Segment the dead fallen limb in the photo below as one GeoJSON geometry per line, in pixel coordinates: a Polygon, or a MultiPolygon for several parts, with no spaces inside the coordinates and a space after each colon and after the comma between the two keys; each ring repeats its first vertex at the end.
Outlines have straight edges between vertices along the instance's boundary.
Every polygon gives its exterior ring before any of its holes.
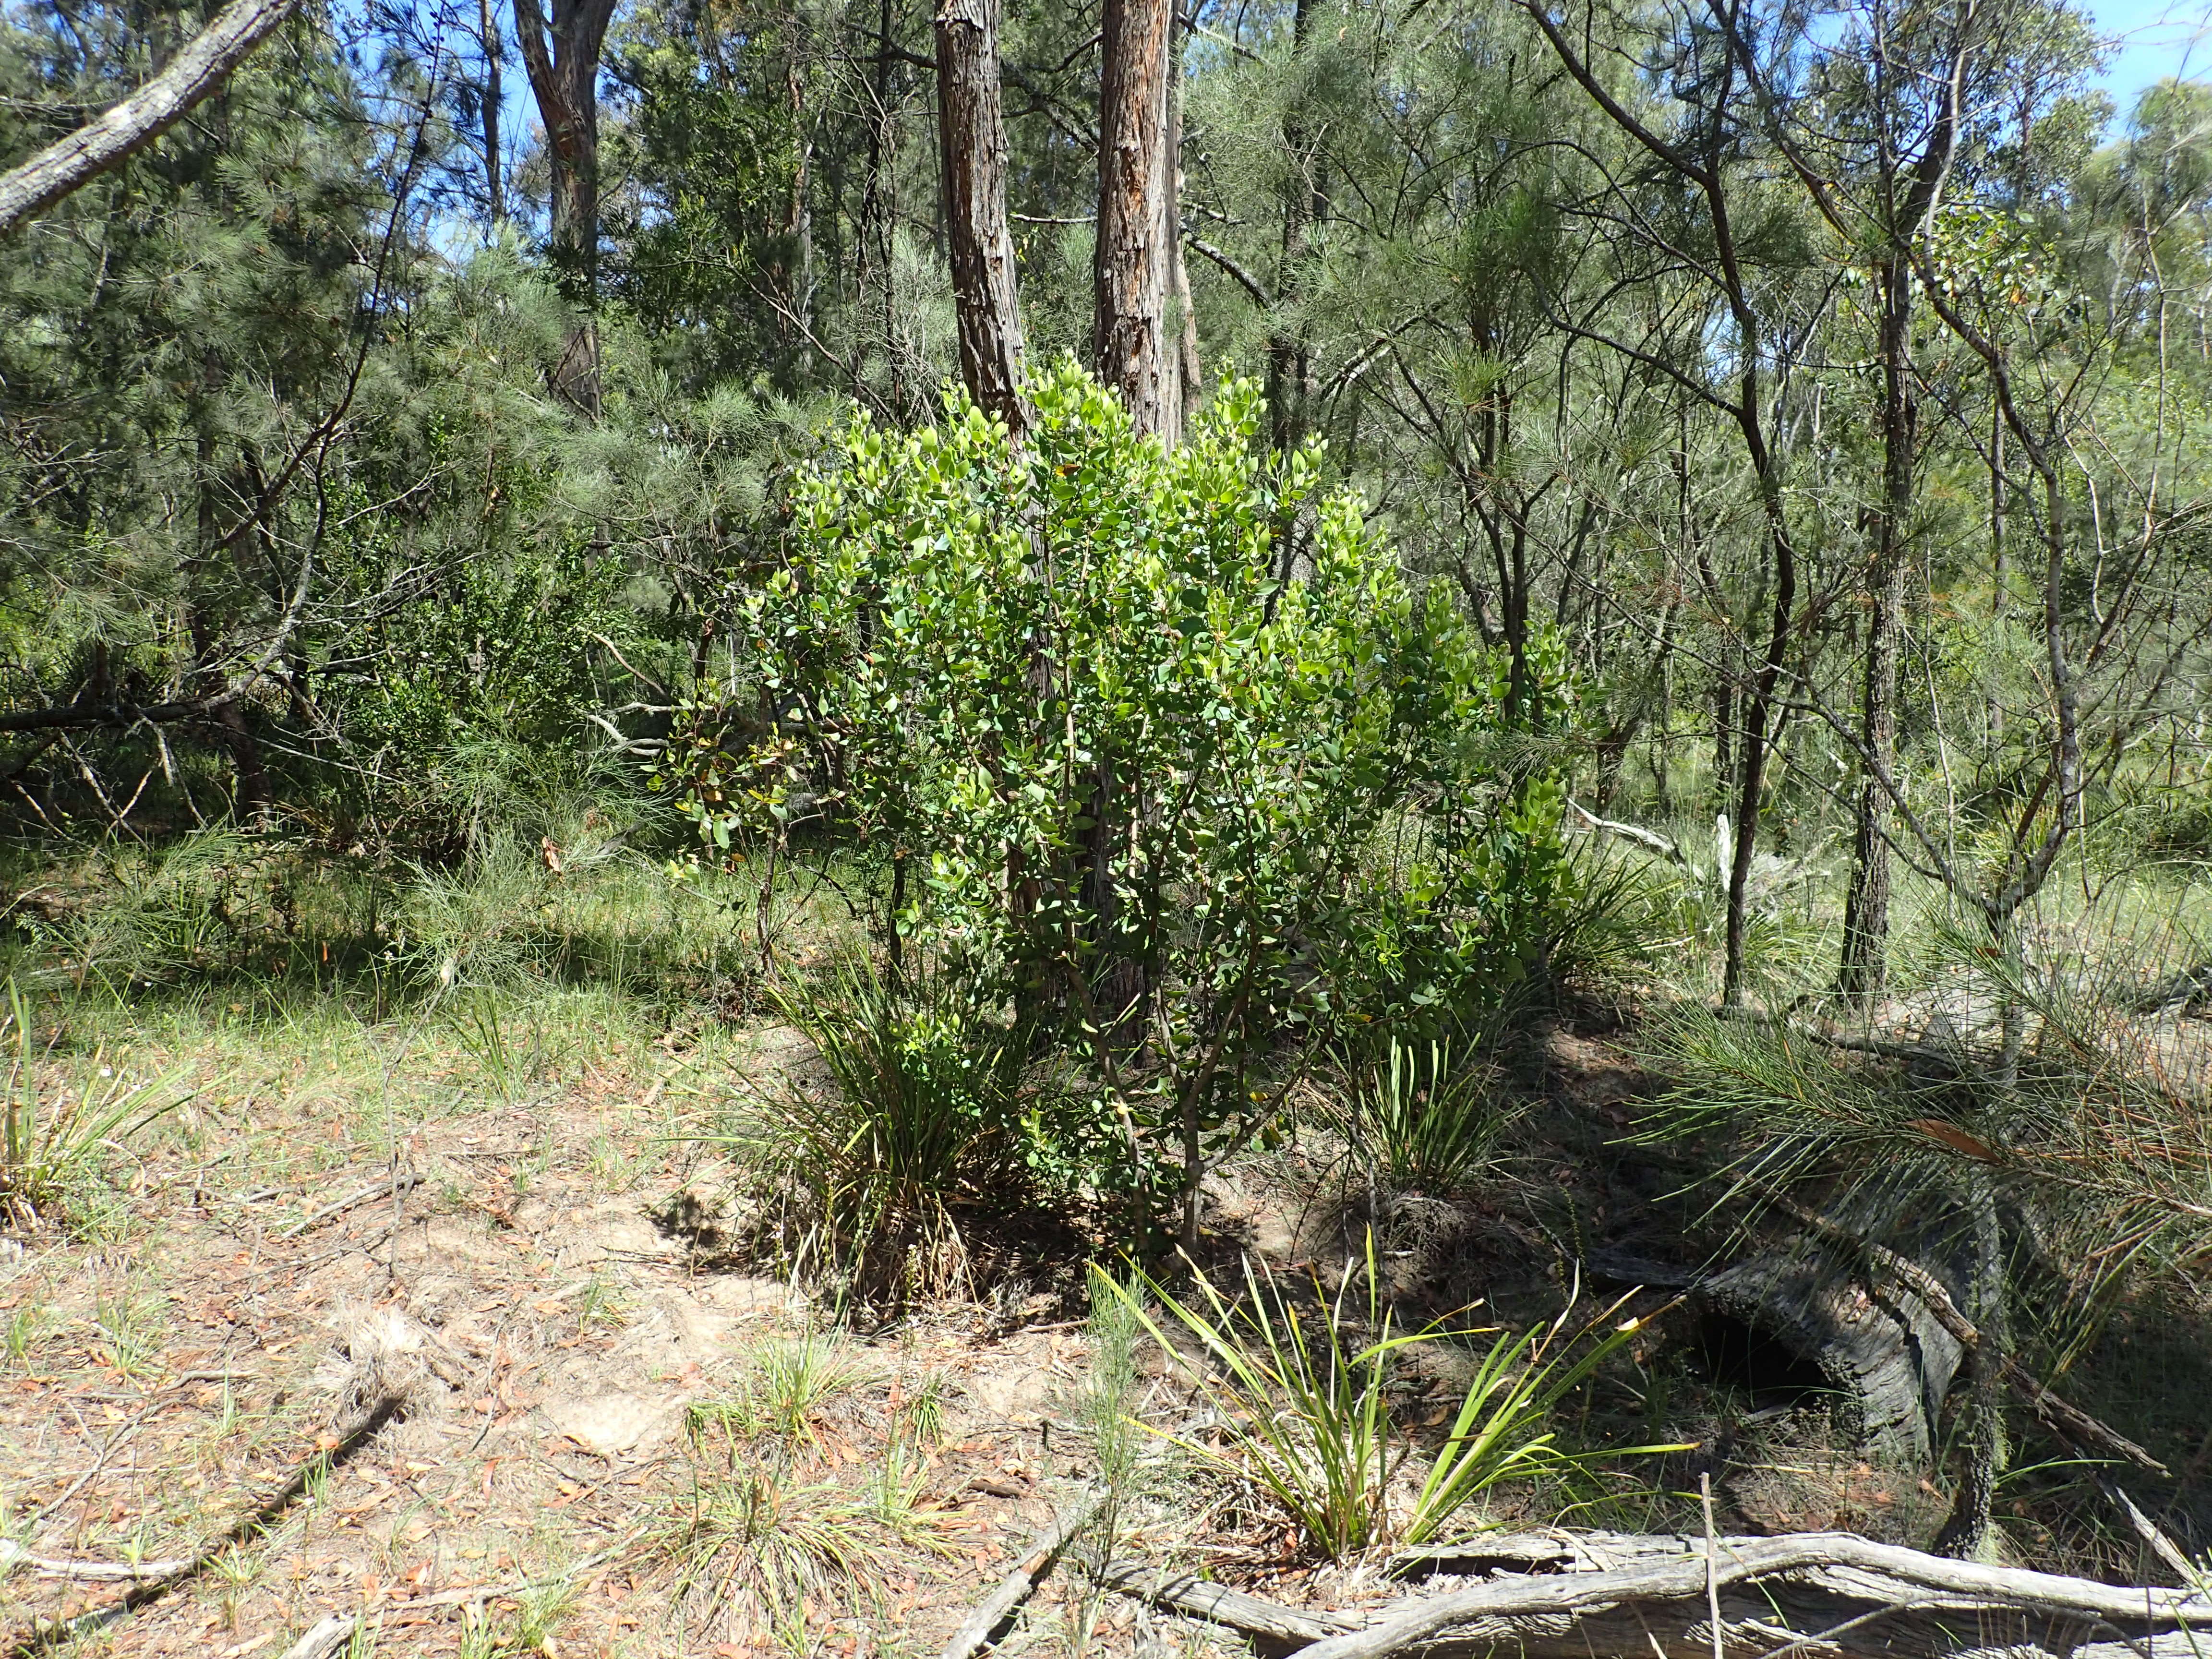
{"type": "Polygon", "coordinates": [[[944,1649],[941,1659],[969,1659],[988,1644],[997,1629],[1034,1590],[1036,1583],[1070,1538],[1087,1522],[1103,1501],[1103,1491],[1092,1487],[1055,1516],[993,1591],[978,1607],[944,1649]]]}
{"type": "Polygon", "coordinates": [[[1357,1622],[1340,1614],[1291,1608],[1187,1574],[1162,1571],[1143,1562],[1122,1561],[1111,1564],[1097,1575],[1100,1585],[1151,1602],[1167,1610],[1205,1619],[1252,1636],[1304,1644],[1358,1627],[1357,1622]]]}
{"type": "Polygon", "coordinates": [[[13,1542],[0,1539],[0,1573],[21,1565],[28,1567],[40,1576],[79,1582],[144,1582],[172,1577],[195,1565],[194,1557],[137,1562],[107,1562],[39,1556],[13,1542]]]}
{"type": "Polygon", "coordinates": [[[1590,830],[1606,833],[1642,847],[1662,857],[1680,864],[1685,862],[1679,845],[1664,836],[1634,823],[1602,818],[1571,799],[1565,803],[1590,830]]]}
{"type": "Polygon", "coordinates": [[[283,1659],[327,1659],[350,1641],[359,1621],[356,1616],[349,1613],[334,1613],[326,1616],[304,1633],[283,1656],[283,1659]]]}
{"type": "MultiPolygon", "coordinates": [[[[2212,1629],[2212,1601],[2197,1592],[2149,1587],[2116,1587],[2086,1580],[1953,1559],[1841,1534],[1802,1534],[1774,1538],[1723,1540],[1712,1561],[1702,1540],[1679,1540],[1674,1552],[1607,1571],[1498,1580],[1455,1593],[1417,1600],[1365,1629],[1327,1638],[1306,1650],[1307,1659],[1377,1659],[1483,1618],[1581,1613],[1633,1603],[1703,1599],[1709,1591],[1807,1575],[1894,1608],[1929,1605],[1952,1613],[1956,1623],[1983,1624],[1978,1614],[1994,1613],[2001,1624],[2020,1624],[2020,1615],[2077,1631],[2101,1627],[2127,1635],[2212,1629]]],[[[1808,1634],[1793,1625],[1779,1624],[1779,1639],[1794,1646],[1808,1634]]],[[[2051,1645],[2031,1632],[2007,1647],[2051,1645]]],[[[1813,1625],[1812,1644],[1838,1650],[1817,1635],[1826,1625],[1813,1625]]],[[[1987,1647],[1978,1627],[1975,1639],[1952,1650],[1987,1647]]]]}
{"type": "Polygon", "coordinates": [[[2032,1659],[2201,1659],[2212,1624],[2212,1600],[2189,1590],[2128,1587],[1949,1559],[1835,1533],[1718,1540],[1711,1557],[1701,1538],[1560,1533],[1551,1536],[1472,1540],[1462,1555],[1431,1551],[1427,1564],[1473,1571],[1523,1568],[1449,1594],[1411,1597],[1356,1615],[1285,1607],[1240,1592],[1132,1563],[1115,1564],[1101,1577],[1112,1588],[1243,1632],[1278,1652],[1297,1651],[1303,1659],[1372,1659],[1433,1646],[1512,1648],[1525,1659],[1588,1659],[1589,1654],[1629,1653],[1674,1659],[1778,1659],[1808,1651],[1824,1659],[1948,1659],[1998,1650],[2032,1659]]]}

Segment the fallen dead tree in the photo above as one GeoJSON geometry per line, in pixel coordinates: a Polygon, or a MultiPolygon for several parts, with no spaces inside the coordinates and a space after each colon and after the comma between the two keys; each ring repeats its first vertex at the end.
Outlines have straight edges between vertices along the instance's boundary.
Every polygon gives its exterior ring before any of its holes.
{"type": "Polygon", "coordinates": [[[1295,1609],[1139,1563],[1116,1563],[1101,1575],[1105,1586],[1241,1632],[1264,1652],[1318,1659],[1377,1659],[1399,1653],[1509,1651],[1527,1659],[1946,1659],[2002,1652],[2012,1659],[2200,1659],[2212,1649],[2212,1598],[2195,1590],[2130,1587],[1937,1557],[1840,1533],[1719,1538],[1711,1547],[1699,1537],[1562,1533],[1480,1539],[1406,1565],[1477,1581],[1356,1612],[1295,1609]],[[1717,1632],[1708,1608],[1715,1595],[1721,1612],[1717,1632]]]}

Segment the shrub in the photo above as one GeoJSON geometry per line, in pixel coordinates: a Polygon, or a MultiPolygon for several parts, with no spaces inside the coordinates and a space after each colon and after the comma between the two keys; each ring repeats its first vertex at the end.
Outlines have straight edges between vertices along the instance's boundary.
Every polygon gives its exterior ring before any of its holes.
{"type": "Polygon", "coordinates": [[[799,817],[824,823],[877,848],[890,873],[891,943],[931,946],[1024,1007],[1061,1019],[1097,1066],[1114,1121],[1136,1127],[1147,1170],[1132,1187],[1179,1186],[1188,1238],[1202,1176],[1278,1109],[1284,1049],[1374,1010],[1344,1006],[1366,986],[1334,968],[1328,940],[1359,935],[1358,913],[1401,900],[1455,963],[1454,992],[1476,981],[1499,951],[1517,962],[1548,899],[1557,801],[1479,740],[1499,719],[1496,667],[1440,592],[1414,592],[1351,492],[1319,496],[1311,453],[1271,459],[1255,444],[1261,408],[1250,386],[1225,387],[1178,450],[1136,435],[1116,400],[1070,364],[1031,386],[1038,422],[1022,447],[957,392],[942,425],[902,435],[857,419],[837,459],[803,477],[786,562],[739,602],[731,659],[759,665],[757,680],[706,694],[681,722],[665,769],[715,848],[783,836],[799,817]],[[1413,812],[1423,824],[1415,892],[1377,842],[1413,812]]]}

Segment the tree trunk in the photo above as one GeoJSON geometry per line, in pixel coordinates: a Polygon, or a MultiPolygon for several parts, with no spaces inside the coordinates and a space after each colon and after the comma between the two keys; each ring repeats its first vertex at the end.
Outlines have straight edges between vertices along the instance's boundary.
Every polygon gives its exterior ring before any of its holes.
{"type": "Polygon", "coordinates": [[[1007,156],[998,55],[999,0],[941,0],[934,21],[944,206],[963,381],[981,408],[1004,420],[1017,441],[1027,431],[1031,418],[1022,392],[1024,345],[1006,203],[1007,156]]]}
{"type": "Polygon", "coordinates": [[[1166,199],[1168,251],[1170,262],[1170,289],[1176,325],[1177,349],[1175,361],[1177,434],[1188,430],[1194,418],[1202,376],[1198,334],[1185,256],[1179,206],[1185,185],[1182,162],[1182,43],[1185,27],[1179,22],[1170,55],[1168,89],[1167,151],[1170,170],[1170,187],[1166,199]]]}
{"type": "Polygon", "coordinates": [[[859,288],[865,301],[872,277],[880,284],[882,340],[887,381],[886,402],[894,421],[903,420],[907,412],[903,351],[898,327],[894,254],[896,204],[896,124],[892,116],[892,78],[895,59],[890,0],[879,0],[872,106],[868,127],[866,182],[861,213],[859,288]]]}
{"type": "Polygon", "coordinates": [[[545,130],[550,172],[550,252],[573,309],[571,326],[552,382],[577,409],[595,418],[599,409],[599,372],[595,319],[599,211],[596,74],[614,0],[552,0],[550,40],[538,0],[516,0],[518,40],[545,130]]]}
{"type": "MultiPolygon", "coordinates": [[[[1284,122],[1281,142],[1294,172],[1285,195],[1283,234],[1268,349],[1267,392],[1271,426],[1271,445],[1277,453],[1287,454],[1303,441],[1311,379],[1310,355],[1303,318],[1293,319],[1303,299],[1303,277],[1312,222],[1319,214],[1322,192],[1307,170],[1313,164],[1304,125],[1293,116],[1284,122]]],[[[1294,63],[1302,58],[1316,0],[1297,0],[1293,13],[1292,46],[1294,63]]]]}
{"type": "Polygon", "coordinates": [[[815,284],[811,191],[812,133],[806,99],[807,86],[804,21],[796,7],[789,18],[790,40],[787,66],[787,94],[793,128],[793,167],[790,210],[790,232],[793,246],[790,301],[795,325],[803,331],[812,328],[815,284]]]}
{"type": "Polygon", "coordinates": [[[1170,0],[1106,0],[1103,21],[1098,205],[1094,272],[1094,352],[1100,379],[1121,395],[1139,432],[1160,434],[1172,444],[1179,408],[1165,337],[1166,301],[1170,282],[1170,167],[1167,146],[1169,66],[1173,9],[1170,0]]]}
{"type": "Polygon", "coordinates": [[[1909,337],[1911,289],[1910,267],[1901,252],[1893,252],[1883,273],[1881,304],[1883,499],[1878,517],[1876,551],[1869,582],[1871,605],[1864,669],[1861,734],[1864,754],[1855,816],[1854,856],[1846,904],[1838,988],[1844,996],[1864,1005],[1879,999],[1884,988],[1891,890],[1888,793],[1876,780],[1875,769],[1890,767],[1895,748],[1898,644],[1904,603],[1906,534],[1912,501],[1917,415],[1910,385],[1909,337]]]}
{"type": "Polygon", "coordinates": [[[485,84],[481,116],[489,222],[495,228],[503,225],[507,219],[501,143],[503,49],[491,0],[479,0],[481,44],[485,63],[485,84]]]}

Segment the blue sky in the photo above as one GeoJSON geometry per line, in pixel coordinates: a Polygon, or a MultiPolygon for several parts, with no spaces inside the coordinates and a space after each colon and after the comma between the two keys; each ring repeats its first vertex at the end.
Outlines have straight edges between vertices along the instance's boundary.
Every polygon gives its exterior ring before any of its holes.
{"type": "Polygon", "coordinates": [[[2179,74],[2193,78],[2212,78],[2212,0],[2079,0],[2101,31],[2119,38],[2121,44],[2103,79],[2124,114],[2143,87],[2179,74]]]}

